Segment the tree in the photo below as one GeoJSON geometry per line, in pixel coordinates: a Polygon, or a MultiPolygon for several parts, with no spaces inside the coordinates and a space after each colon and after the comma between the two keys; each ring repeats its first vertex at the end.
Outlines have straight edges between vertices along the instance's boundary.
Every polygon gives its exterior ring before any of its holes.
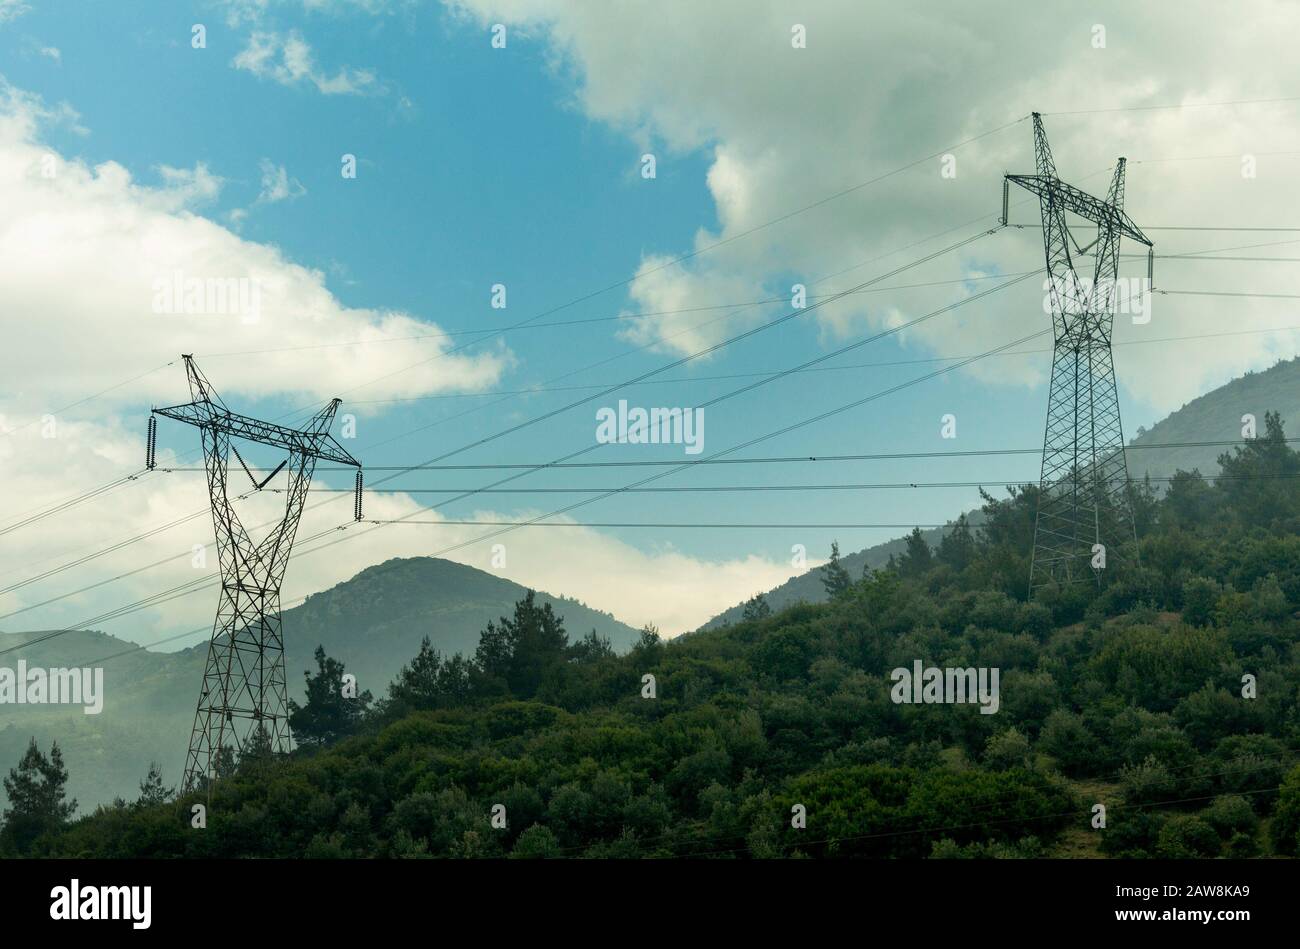
{"type": "Polygon", "coordinates": [[[837,599],[845,595],[851,587],[851,578],[846,568],[842,565],[837,541],[832,541],[830,560],[820,568],[822,575],[821,580],[828,597],[833,600],[837,599]]]}
{"type": "Polygon", "coordinates": [[[147,776],[140,783],[140,795],[136,802],[137,806],[144,807],[153,806],[165,803],[171,799],[175,792],[175,788],[166,788],[163,783],[160,766],[151,760],[147,776]]]}
{"type": "Polygon", "coordinates": [[[319,671],[314,675],[305,670],[307,701],[302,707],[294,699],[289,701],[289,724],[298,743],[305,746],[319,747],[333,743],[357,730],[372,700],[370,691],[354,694],[355,687],[344,682],[345,664],[326,656],[323,647],[318,645],[314,653],[319,671]]]}
{"type": "Polygon", "coordinates": [[[569,647],[569,657],[579,663],[591,663],[614,656],[615,654],[609,638],[600,636],[594,628],[585,637],[569,647]]]}
{"type": "Polygon", "coordinates": [[[555,614],[550,603],[537,605],[535,591],[529,589],[524,598],[516,603],[513,618],[501,617],[499,624],[490,622],[482,634],[474,662],[486,677],[504,682],[510,693],[517,697],[528,698],[535,695],[547,672],[565,659],[568,645],[562,619],[555,614]]]}
{"type": "Polygon", "coordinates": [[[629,654],[629,658],[636,667],[654,666],[664,657],[664,642],[657,629],[653,624],[648,624],[639,631],[638,639],[629,654]]]}
{"type": "Polygon", "coordinates": [[[259,722],[257,726],[250,734],[240,750],[237,766],[237,773],[260,780],[268,778],[276,762],[276,754],[271,737],[263,722],[259,722]]]}
{"type": "Polygon", "coordinates": [[[559,843],[554,833],[544,825],[534,823],[521,833],[509,855],[513,859],[536,859],[557,858],[563,856],[559,843]]]}
{"type": "Polygon", "coordinates": [[[62,829],[76,809],[76,800],[66,800],[67,771],[57,742],[53,743],[48,757],[42,753],[33,737],[22,759],[2,782],[10,804],[4,813],[4,824],[0,839],[3,849],[25,855],[41,835],[62,829]]]}
{"type": "Polygon", "coordinates": [[[1296,765],[1287,775],[1281,786],[1274,817],[1269,832],[1275,854],[1288,856],[1295,856],[1300,848],[1300,765],[1296,765]]]}
{"type": "MultiPolygon", "coordinates": [[[[213,775],[213,779],[218,781],[232,776],[237,772],[239,762],[235,747],[228,743],[223,743],[213,756],[211,768],[213,775]]],[[[206,789],[206,778],[202,784],[206,789]]]]}
{"type": "Polygon", "coordinates": [[[411,662],[404,665],[389,687],[389,698],[386,704],[399,715],[414,710],[425,710],[455,706],[468,700],[472,692],[470,664],[458,654],[446,660],[433,648],[427,635],[422,640],[419,652],[411,662]]]}
{"type": "MultiPolygon", "coordinates": [[[[937,551],[937,559],[958,571],[963,570],[974,561],[976,554],[975,541],[964,513],[959,516],[952,529],[942,538],[937,551]]],[[[919,530],[914,529],[914,533],[919,536],[919,530]]],[[[911,544],[911,538],[909,538],[909,552],[911,544]]]]}
{"type": "Polygon", "coordinates": [[[899,563],[899,569],[902,576],[918,577],[923,575],[930,570],[933,562],[933,554],[918,526],[906,538],[906,549],[899,563]]]}
{"type": "Polygon", "coordinates": [[[1280,413],[1266,412],[1264,433],[1219,456],[1222,477],[1215,485],[1233,508],[1238,521],[1247,526],[1264,526],[1283,521],[1296,514],[1300,503],[1292,486],[1294,477],[1300,476],[1300,455],[1288,447],[1280,413]]]}
{"type": "Polygon", "coordinates": [[[746,602],[743,610],[742,619],[747,622],[762,619],[772,614],[772,609],[765,599],[765,595],[760,592],[746,602]]]}

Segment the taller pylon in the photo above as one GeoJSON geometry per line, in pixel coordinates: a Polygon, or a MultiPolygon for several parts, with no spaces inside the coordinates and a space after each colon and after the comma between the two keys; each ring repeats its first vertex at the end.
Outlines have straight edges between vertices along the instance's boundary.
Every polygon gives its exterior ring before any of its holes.
{"type": "Polygon", "coordinates": [[[1101,579],[1100,569],[1137,561],[1137,545],[1111,345],[1112,326],[1119,287],[1118,268],[1120,238],[1124,235],[1150,248],[1152,243],[1123,210],[1126,159],[1119,157],[1107,196],[1103,201],[1059,179],[1039,113],[1032,114],[1037,175],[1007,175],[1004,184],[1004,224],[1008,184],[1017,185],[1039,196],[1054,334],[1054,348],[1030,578],[1030,592],[1052,581],[1066,583],[1088,578],[1101,579]],[[1081,247],[1070,230],[1067,212],[1097,226],[1093,242],[1081,247]],[[1084,258],[1093,249],[1093,278],[1090,286],[1078,277],[1075,255],[1084,258]]]}
{"type": "Polygon", "coordinates": [[[282,754],[290,748],[280,606],[281,585],[317,458],[360,468],[360,464],[328,432],[340,400],[334,398],[299,431],[234,413],[227,408],[188,354],[184,359],[192,399],[191,403],[154,409],[153,413],[197,426],[201,432],[221,574],[221,590],[188,752],[183,791],[205,788],[214,776],[219,756],[244,750],[253,741],[282,754]],[[259,491],[283,468],[289,469],[284,519],[256,544],[241,523],[231,501],[227,476],[231,453],[259,491]],[[231,440],[237,438],[286,450],[289,457],[259,483],[231,440]]]}

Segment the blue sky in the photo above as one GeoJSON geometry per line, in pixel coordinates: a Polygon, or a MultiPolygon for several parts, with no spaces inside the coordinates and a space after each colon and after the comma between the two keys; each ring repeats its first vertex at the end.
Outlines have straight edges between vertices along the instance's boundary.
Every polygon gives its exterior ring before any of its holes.
{"type": "MultiPolygon", "coordinates": [[[[134,200],[201,242],[183,258],[201,273],[204,235],[253,259],[270,253],[303,293],[276,297],[256,335],[115,308],[123,327],[63,371],[25,365],[4,414],[21,422],[191,352],[231,406],[272,419],[337,393],[359,422],[348,449],[370,466],[411,465],[587,396],[587,389],[493,397],[560,378],[564,387],[618,383],[789,311],[782,305],[697,310],[775,297],[845,269],[810,292],[846,288],[994,225],[1004,171],[1032,171],[1031,131],[1026,121],[956,150],[959,174],[947,181],[931,161],[780,223],[766,222],[1041,108],[995,51],[967,42],[958,25],[901,15],[893,28],[936,51],[892,73],[868,71],[854,96],[853,46],[812,15],[808,50],[791,51],[787,13],[771,6],[700,56],[700,34],[739,21],[710,10],[693,23],[677,8],[652,21],[568,5],[305,2],[73,4],[32,2],[0,24],[0,75],[30,119],[14,146],[54,152],[80,175],[78,199],[94,205],[96,169],[111,161],[130,175],[111,187],[119,217],[135,214],[134,200]],[[950,46],[984,86],[956,90],[940,54],[950,46]],[[354,342],[360,329],[388,336],[484,331],[445,339],[354,342]],[[589,321],[489,333],[545,312],[536,322],[589,321]],[[356,180],[339,175],[342,155],[358,156],[356,180]],[[506,49],[491,47],[492,23],[508,26],[506,49]],[[507,309],[489,306],[495,283],[507,286],[507,309]],[[639,174],[645,151],[657,156],[656,178],[639,174]],[[191,48],[192,25],[205,25],[206,49],[191,48]],[[443,354],[414,377],[395,370],[443,354]],[[395,332],[383,333],[384,313],[402,315],[395,332]],[[661,263],[700,250],[678,267],[661,263]]],[[[792,544],[820,560],[835,537],[849,551],[902,534],[901,530],[608,529],[515,531],[505,575],[677,632],[790,575],[792,544]]],[[[754,380],[740,374],[781,370],[990,287],[990,276],[1040,267],[1036,234],[1015,230],[985,238],[840,303],[460,455],[458,463],[505,464],[550,460],[593,443],[596,409],[617,404],[693,407],[754,380]]],[[[741,455],[821,455],[1036,447],[1041,441],[1049,341],[1039,337],[1024,356],[991,358],[746,450],[741,455]],[[940,436],[946,413],[957,418],[957,439],[940,436]]],[[[1048,326],[1033,280],[946,315],[706,410],[706,456],[1048,326]]],[[[1225,123],[1202,116],[1184,121],[1052,117],[1061,175],[1102,192],[1108,164],[1123,150],[1134,159],[1128,206],[1149,221],[1199,221],[1227,206],[1232,220],[1272,222],[1280,192],[1228,193],[1237,162],[1182,163],[1173,182],[1139,159],[1240,153],[1245,129],[1256,151],[1285,149],[1292,134],[1252,114],[1225,123]],[[1231,142],[1206,142],[1208,127],[1231,142]]],[[[572,516],[587,521],[939,523],[978,503],[974,488],[948,489],[637,494],[596,502],[572,516]]],[[[134,468],[149,405],[185,401],[184,375],[176,365],[67,413],[82,434],[74,455],[7,457],[10,472],[57,499],[134,468]]],[[[843,464],[719,465],[668,477],[664,487],[1036,479],[1035,457],[843,464]]],[[[1287,340],[1214,354],[1152,357],[1117,349],[1127,432],[1158,419],[1191,395],[1295,349],[1287,340]]],[[[52,533],[16,557],[67,559],[87,543],[151,526],[206,502],[201,481],[179,475],[136,491],[140,502],[52,533]]],[[[387,556],[429,553],[476,536],[462,528],[402,524],[338,549],[329,568],[294,564],[289,576],[303,595],[387,556]]],[[[1114,105],[1236,94],[1151,62],[1123,84],[1114,77],[1143,55],[1127,13],[1112,13],[1115,66],[1095,91],[1114,105]]],[[[181,572],[124,583],[0,622],[5,630],[72,622],[186,577],[181,572]]],[[[1056,59],[1036,54],[1023,65],[1058,106],[1097,65],[1081,20],[1056,59]]],[[[575,495],[477,495],[440,511],[449,518],[530,516],[573,502],[575,495]]],[[[109,631],[141,639],[162,639],[210,608],[205,602],[137,614],[109,631]]],[[[623,486],[645,469],[540,472],[511,487],[623,486]]],[[[392,486],[427,489],[481,487],[494,471],[411,472],[392,486]]],[[[190,544],[180,533],[95,565],[107,577],[190,544]]],[[[685,459],[681,446],[611,445],[592,457],[619,461],[685,459]]],[[[1157,321],[1152,333],[1220,326],[1210,311],[1157,321]]],[[[10,598],[11,609],[78,588],[68,576],[10,598]]],[[[375,503],[389,516],[409,516],[437,496],[419,493],[375,503]]],[[[1179,251],[1247,243],[1236,235],[1181,235],[1179,251]]],[[[164,422],[163,448],[193,454],[196,433],[164,422]]],[[[100,222],[114,258],[131,244],[128,226],[100,222]]],[[[862,32],[868,55],[896,55],[886,30],[862,32]]],[[[489,570],[490,544],[461,547],[454,557],[489,570]]],[[[1207,39],[1171,36],[1184,54],[1207,39]]],[[[1012,218],[1033,222],[1037,208],[1023,203],[1012,218]]],[[[1237,317],[1284,323],[1277,310],[1237,317]]],[[[74,302],[83,320],[94,280],[74,302]]],[[[43,309],[45,289],[18,294],[43,309]]],[[[328,528],[335,507],[303,530],[328,528]]],[[[47,496],[28,494],[9,516],[47,496]]]]}

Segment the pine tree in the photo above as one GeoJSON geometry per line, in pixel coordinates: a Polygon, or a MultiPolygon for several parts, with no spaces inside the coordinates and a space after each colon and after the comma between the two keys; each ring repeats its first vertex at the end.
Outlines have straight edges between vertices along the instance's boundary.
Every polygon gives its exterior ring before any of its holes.
{"type": "Polygon", "coordinates": [[[147,776],[140,783],[140,795],[136,802],[137,806],[144,807],[153,806],[165,803],[173,797],[176,788],[166,788],[163,783],[160,766],[151,760],[147,776]]]}
{"type": "Polygon", "coordinates": [[[840,561],[840,555],[837,541],[832,541],[831,556],[829,562],[820,568],[822,575],[821,580],[828,597],[833,600],[844,596],[851,587],[852,583],[849,573],[840,561]]]}
{"type": "Polygon", "coordinates": [[[354,696],[345,695],[344,664],[327,656],[319,644],[314,654],[319,669],[315,676],[305,671],[307,702],[301,706],[294,700],[289,701],[289,723],[296,741],[302,745],[319,747],[333,743],[357,730],[373,698],[369,690],[354,696]]]}
{"type": "Polygon", "coordinates": [[[42,753],[33,737],[22,759],[2,782],[10,805],[3,813],[4,823],[0,836],[0,850],[25,855],[41,835],[58,830],[66,824],[76,809],[76,800],[66,800],[67,771],[57,742],[53,743],[48,757],[42,753]]]}
{"type": "Polygon", "coordinates": [[[411,709],[420,710],[432,709],[438,706],[440,695],[439,682],[444,662],[439,652],[431,646],[430,637],[424,636],[420,648],[415,658],[403,666],[389,688],[389,698],[392,703],[400,703],[411,709]]]}
{"type": "Polygon", "coordinates": [[[966,515],[962,513],[951,529],[940,542],[936,555],[938,560],[958,571],[963,570],[974,560],[976,553],[975,541],[969,526],[966,515]]]}
{"type": "Polygon", "coordinates": [[[594,628],[583,639],[569,646],[569,657],[580,663],[591,663],[603,659],[613,657],[615,654],[609,638],[600,636],[594,628]]]}
{"type": "Polygon", "coordinates": [[[511,694],[520,698],[531,698],[552,666],[564,661],[568,648],[568,641],[562,619],[555,614],[550,603],[537,604],[535,591],[528,590],[525,597],[516,603],[514,617],[501,617],[499,624],[490,622],[481,635],[475,659],[476,666],[487,679],[503,682],[511,694]]]}
{"type": "Polygon", "coordinates": [[[899,563],[899,570],[902,575],[915,577],[923,575],[931,568],[933,560],[932,551],[918,528],[914,527],[913,531],[909,534],[906,540],[906,549],[899,563]]]}
{"type": "MultiPolygon", "coordinates": [[[[222,744],[213,757],[212,765],[213,779],[218,781],[233,776],[238,768],[238,757],[233,746],[229,744],[222,744]]],[[[206,779],[204,784],[206,788],[206,779]]]]}
{"type": "Polygon", "coordinates": [[[764,594],[760,592],[746,602],[743,611],[742,618],[745,622],[762,619],[771,615],[772,610],[766,599],[764,594]]]}

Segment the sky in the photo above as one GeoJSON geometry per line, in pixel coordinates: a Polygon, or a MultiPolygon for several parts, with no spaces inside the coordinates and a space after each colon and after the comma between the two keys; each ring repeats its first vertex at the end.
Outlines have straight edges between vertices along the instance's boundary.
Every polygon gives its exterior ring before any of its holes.
{"type": "MultiPolygon", "coordinates": [[[[1117,315],[1115,356],[1125,428],[1129,435],[1233,377],[1296,355],[1295,276],[1296,212],[1300,70],[1289,47],[1300,23],[1294,3],[1113,5],[1030,10],[1003,2],[924,9],[856,1],[567,3],[524,0],[173,0],[120,4],[0,0],[0,484],[0,631],[91,625],[135,642],[175,649],[204,639],[216,593],[166,594],[217,569],[210,522],[196,430],[161,419],[158,470],[142,473],[149,408],[189,401],[180,353],[191,354],[231,409],[291,425],[340,397],[335,436],[366,468],[366,516],[389,524],[351,523],[350,472],[318,471],[283,594],[287,604],[394,556],[446,556],[674,635],[825,560],[832,542],[855,551],[978,505],[974,486],[1037,480],[1033,454],[822,462],[671,464],[696,460],[1032,449],[1041,446],[1051,345],[1035,199],[1012,192],[1008,228],[997,229],[1004,174],[1035,171],[1030,112],[1041,111],[1062,179],[1103,195],[1117,157],[1128,158],[1126,210],[1156,243],[1156,288],[1149,315],[1117,315]],[[691,411],[698,444],[601,444],[598,418],[626,406],[691,411]],[[238,286],[226,304],[188,307],[171,287],[238,286]],[[499,528],[568,508],[544,521],[596,526],[499,528]],[[527,470],[569,456],[601,467],[527,470]],[[105,487],[104,491],[34,521],[26,518],[105,487]]],[[[285,503],[276,483],[237,504],[246,525],[263,524],[285,503]]],[[[1126,242],[1123,275],[1145,276],[1145,249],[1126,242]]],[[[245,453],[252,467],[270,473],[280,458],[255,446],[245,453]]]]}

